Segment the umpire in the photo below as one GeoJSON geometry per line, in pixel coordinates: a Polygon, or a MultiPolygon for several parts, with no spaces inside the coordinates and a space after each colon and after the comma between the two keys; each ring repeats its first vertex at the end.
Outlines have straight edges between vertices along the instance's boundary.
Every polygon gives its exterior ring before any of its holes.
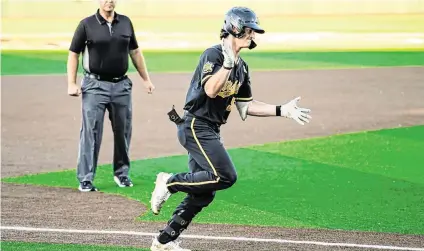
{"type": "Polygon", "coordinates": [[[129,57],[143,80],[148,93],[152,93],[155,87],[150,80],[143,55],[139,49],[132,23],[128,17],[115,12],[116,0],[99,0],[99,8],[96,13],[80,21],[71,42],[67,64],[68,82],[68,95],[76,97],[82,95],[82,124],[80,132],[80,137],[77,170],[77,177],[80,183],[79,190],[85,192],[98,190],[93,183],[95,176],[99,152],[102,139],[105,110],[108,112],[114,136],[114,151],[113,162],[114,180],[119,187],[132,187],[133,183],[129,177],[130,162],[129,151],[132,129],[132,82],[127,75],[129,57]],[[80,52],[82,56],[82,64],[84,75],[80,86],[76,84],[76,79],[80,52]]]}

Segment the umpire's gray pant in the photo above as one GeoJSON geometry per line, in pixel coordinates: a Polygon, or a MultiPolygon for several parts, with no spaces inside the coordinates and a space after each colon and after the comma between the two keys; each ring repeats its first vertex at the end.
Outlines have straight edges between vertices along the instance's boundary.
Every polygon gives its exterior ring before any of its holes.
{"type": "Polygon", "coordinates": [[[132,81],[128,78],[116,83],[101,81],[87,77],[84,77],[81,84],[82,98],[82,124],[80,132],[80,138],[77,169],[77,177],[80,182],[87,181],[93,181],[96,173],[97,164],[99,152],[102,140],[105,111],[107,108],[109,115],[114,136],[114,148],[113,165],[114,175],[119,177],[128,175],[130,166],[129,151],[132,129],[132,81]]]}

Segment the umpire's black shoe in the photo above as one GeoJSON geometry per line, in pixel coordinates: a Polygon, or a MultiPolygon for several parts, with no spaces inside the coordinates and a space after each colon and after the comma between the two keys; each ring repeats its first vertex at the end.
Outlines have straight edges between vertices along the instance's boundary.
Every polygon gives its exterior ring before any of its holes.
{"type": "Polygon", "coordinates": [[[98,189],[91,183],[93,182],[88,181],[85,181],[81,182],[79,187],[79,191],[83,192],[98,191],[98,189]]]}
{"type": "Polygon", "coordinates": [[[129,178],[125,176],[121,176],[121,177],[114,176],[114,180],[116,184],[120,187],[133,187],[133,183],[132,182],[129,178]]]}

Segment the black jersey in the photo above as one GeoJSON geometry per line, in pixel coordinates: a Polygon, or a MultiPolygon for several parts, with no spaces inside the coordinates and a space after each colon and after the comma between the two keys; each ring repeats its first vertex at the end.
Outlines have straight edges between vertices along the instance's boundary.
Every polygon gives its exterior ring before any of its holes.
{"type": "Polygon", "coordinates": [[[98,9],[95,14],[83,19],[79,24],[72,39],[69,50],[79,54],[83,52],[82,65],[84,70],[88,72],[109,77],[121,77],[127,73],[129,65],[129,59],[128,55],[130,51],[138,48],[138,44],[132,22],[127,16],[115,13],[113,21],[109,23],[101,16],[98,9]]]}
{"type": "Polygon", "coordinates": [[[233,68],[227,81],[221,90],[215,98],[208,97],[204,89],[204,85],[210,77],[218,71],[222,67],[224,58],[222,51],[221,45],[215,45],[205,50],[202,54],[191,81],[186,97],[186,102],[184,108],[186,110],[197,117],[211,122],[217,124],[225,124],[235,101],[240,102],[248,102],[252,100],[252,96],[250,83],[249,70],[247,64],[240,58],[233,68]]]}

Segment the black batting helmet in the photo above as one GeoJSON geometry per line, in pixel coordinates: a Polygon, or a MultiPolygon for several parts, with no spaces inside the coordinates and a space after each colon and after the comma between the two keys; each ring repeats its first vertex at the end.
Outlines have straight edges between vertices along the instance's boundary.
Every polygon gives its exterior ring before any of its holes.
{"type": "MultiPolygon", "coordinates": [[[[225,14],[225,18],[224,23],[222,30],[225,32],[230,34],[237,38],[242,38],[245,34],[245,29],[246,27],[250,28],[257,33],[262,34],[266,32],[260,26],[259,20],[255,13],[250,9],[246,7],[233,7],[225,14]]],[[[257,47],[253,40],[250,49],[257,47]]]]}
{"type": "Polygon", "coordinates": [[[244,28],[249,27],[257,33],[262,34],[266,32],[260,27],[259,20],[255,13],[250,9],[246,7],[232,7],[225,15],[225,17],[223,29],[227,32],[231,34],[236,37],[242,37],[244,34],[244,28]]]}

